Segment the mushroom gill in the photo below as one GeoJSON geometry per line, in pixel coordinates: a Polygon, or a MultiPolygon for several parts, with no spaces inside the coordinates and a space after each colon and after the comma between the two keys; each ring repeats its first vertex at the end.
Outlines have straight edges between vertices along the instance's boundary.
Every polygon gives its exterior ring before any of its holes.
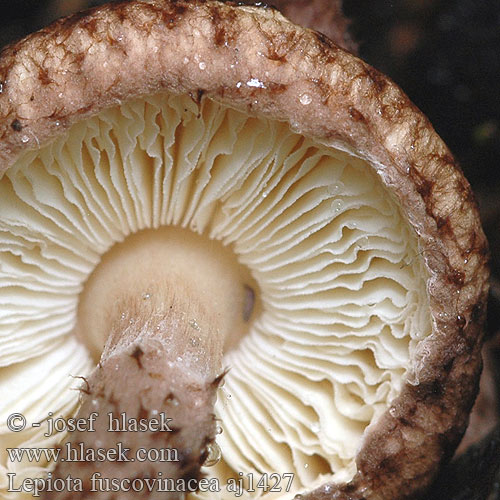
{"type": "MultiPolygon", "coordinates": [[[[205,471],[224,485],[227,479],[277,473],[294,473],[292,488],[276,496],[285,498],[329,481],[349,481],[356,472],[355,459],[366,428],[390,407],[413,368],[419,342],[431,334],[426,271],[415,232],[403,217],[398,203],[366,161],[298,134],[285,123],[247,114],[210,99],[165,93],[124,102],[77,124],[42,149],[23,153],[0,181],[0,394],[0,439],[12,446],[36,447],[54,445],[65,437],[61,434],[47,438],[29,426],[49,414],[70,416],[79,402],[73,377],[86,377],[93,363],[83,344],[98,356],[104,330],[92,315],[95,304],[77,314],[90,279],[119,245],[126,248],[133,239],[175,229],[197,233],[201,242],[219,241],[233,257],[221,257],[221,262],[239,261],[242,285],[253,279],[257,303],[249,322],[229,328],[223,365],[230,368],[218,393],[216,412],[222,432],[216,436],[223,458],[205,471]],[[14,410],[28,416],[28,430],[14,435],[5,428],[6,416],[14,410]]],[[[16,482],[51,467],[44,463],[13,463],[3,454],[0,465],[0,497],[18,498],[6,491],[6,472],[16,472],[16,482]]],[[[196,318],[186,316],[187,330],[197,337],[196,318]]],[[[276,497],[275,493],[258,490],[243,497],[276,497]]],[[[149,291],[139,285],[132,292],[138,296],[149,291]]],[[[207,287],[218,293],[217,277],[207,287]]],[[[233,498],[234,494],[222,491],[219,498],[233,498]]],[[[140,274],[143,264],[140,259],[134,272],[140,274]]]]}

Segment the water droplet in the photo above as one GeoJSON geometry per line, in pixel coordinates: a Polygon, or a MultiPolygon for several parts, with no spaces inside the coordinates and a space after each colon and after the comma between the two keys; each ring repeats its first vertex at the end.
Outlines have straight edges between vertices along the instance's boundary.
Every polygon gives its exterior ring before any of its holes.
{"type": "Polygon", "coordinates": [[[144,294],[143,292],[142,299],[145,300],[149,300],[151,298],[151,294],[149,292],[145,292],[144,294]]]}
{"type": "Polygon", "coordinates": [[[312,98],[308,93],[307,95],[306,93],[301,95],[299,100],[302,105],[308,105],[312,102],[312,98]]]}
{"type": "Polygon", "coordinates": [[[98,406],[98,400],[94,399],[92,401],[92,405],[94,406],[98,406]]]}
{"type": "Polygon", "coordinates": [[[392,417],[396,417],[397,411],[395,407],[391,407],[389,410],[389,412],[392,417]]]}
{"type": "Polygon", "coordinates": [[[158,46],[154,46],[153,48],[153,52],[156,53],[159,51],[159,47],[158,46]]]}
{"type": "Polygon", "coordinates": [[[171,393],[167,395],[167,396],[165,399],[166,402],[171,405],[175,407],[179,406],[179,402],[175,395],[171,393]]]}
{"type": "Polygon", "coordinates": [[[155,416],[159,414],[157,413],[159,413],[157,409],[153,409],[151,412],[151,414],[155,416]]]}
{"type": "Polygon", "coordinates": [[[335,213],[340,213],[344,206],[344,202],[342,200],[338,199],[334,201],[333,201],[331,205],[332,209],[335,213]]]}
{"type": "Polygon", "coordinates": [[[310,427],[312,432],[317,433],[321,430],[321,426],[320,422],[314,422],[310,427]]]}
{"type": "Polygon", "coordinates": [[[59,98],[62,98],[63,97],[63,93],[61,91],[58,95],[59,98]]]}
{"type": "Polygon", "coordinates": [[[123,321],[126,317],[126,316],[125,312],[122,312],[121,314],[121,318],[123,321]]]}
{"type": "Polygon", "coordinates": [[[3,91],[3,84],[4,83],[0,82],[0,95],[3,91]]]}
{"type": "Polygon", "coordinates": [[[342,191],[344,187],[344,184],[340,181],[336,182],[327,186],[327,194],[331,196],[335,195],[342,191]]]}
{"type": "Polygon", "coordinates": [[[192,337],[190,340],[190,344],[194,347],[195,347],[200,344],[201,339],[198,337],[192,337]]]}
{"type": "Polygon", "coordinates": [[[201,329],[199,325],[196,320],[197,319],[191,319],[189,322],[190,327],[197,331],[200,331],[201,329]]]}
{"type": "Polygon", "coordinates": [[[294,500],[301,500],[303,499],[303,495],[299,494],[298,494],[294,496],[294,500]]]}
{"type": "Polygon", "coordinates": [[[465,260],[464,258],[464,264],[467,264],[469,260],[467,257],[465,260]]]}
{"type": "Polygon", "coordinates": [[[250,87],[259,88],[265,89],[266,88],[263,82],[255,78],[251,78],[250,80],[246,82],[246,85],[250,87]]]}
{"type": "Polygon", "coordinates": [[[55,124],[58,128],[61,124],[60,121],[57,120],[55,123],[55,124]]]}
{"type": "Polygon", "coordinates": [[[198,64],[200,70],[205,70],[206,68],[206,63],[204,62],[200,62],[199,65],[198,64]]]}
{"type": "Polygon", "coordinates": [[[27,143],[29,141],[29,137],[25,135],[23,135],[21,139],[22,143],[27,143]]]}
{"type": "Polygon", "coordinates": [[[200,32],[199,30],[195,28],[193,31],[193,33],[195,37],[199,37],[200,36],[200,32]]]}
{"type": "Polygon", "coordinates": [[[216,432],[215,430],[216,435],[218,435],[222,434],[223,430],[223,428],[221,426],[217,425],[216,428],[216,432]]]}
{"type": "Polygon", "coordinates": [[[184,57],[183,62],[184,64],[188,64],[189,63],[189,59],[188,57],[184,57]]]}
{"type": "Polygon", "coordinates": [[[232,395],[231,397],[231,394],[227,394],[226,397],[227,399],[231,399],[232,395]]]}
{"type": "Polygon", "coordinates": [[[183,360],[184,359],[180,356],[179,355],[176,359],[177,362],[182,362],[183,360]]]}
{"type": "Polygon", "coordinates": [[[123,35],[119,35],[117,38],[117,41],[121,41],[119,42],[123,41],[123,35]]]}
{"type": "Polygon", "coordinates": [[[216,442],[212,442],[214,443],[210,443],[207,447],[208,454],[206,459],[204,463],[202,464],[206,467],[210,467],[216,465],[220,460],[222,455],[221,450],[219,446],[216,442]]]}
{"type": "Polygon", "coordinates": [[[304,469],[307,469],[309,466],[309,464],[307,463],[304,464],[304,469]]]}

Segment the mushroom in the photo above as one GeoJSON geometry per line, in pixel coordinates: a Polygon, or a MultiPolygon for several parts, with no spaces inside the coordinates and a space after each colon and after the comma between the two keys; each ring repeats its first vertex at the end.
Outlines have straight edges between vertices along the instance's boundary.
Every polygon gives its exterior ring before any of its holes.
{"type": "MultiPolygon", "coordinates": [[[[85,478],[98,470],[112,477],[164,477],[199,479],[199,467],[209,458],[203,473],[220,482],[221,492],[193,493],[198,498],[234,498],[230,485],[242,480],[244,498],[383,499],[410,498],[424,491],[464,433],[480,370],[480,339],[487,285],[487,249],[471,188],[430,124],[393,82],[321,35],[292,24],[273,9],[221,3],[153,0],[112,4],[62,20],[5,50],[0,59],[0,157],[4,175],[0,183],[1,299],[1,440],[5,447],[47,447],[63,442],[64,432],[44,437],[47,420],[76,415],[89,423],[92,412],[98,413],[95,432],[68,432],[69,442],[107,449],[126,439],[132,450],[168,447],[180,451],[180,461],[127,463],[57,464],[55,475],[85,478]],[[107,433],[106,413],[150,422],[162,412],[171,419],[161,431],[107,433]],[[14,434],[5,425],[9,414],[26,415],[26,430],[14,434]],[[81,379],[80,398],[71,375],[81,379]]],[[[11,477],[14,487],[56,464],[12,462],[2,450],[0,487],[5,498],[23,496],[7,491],[11,477]]],[[[67,495],[64,491],[51,493],[49,499],[67,495]]],[[[95,497],[109,498],[112,493],[96,492],[95,497]]]]}

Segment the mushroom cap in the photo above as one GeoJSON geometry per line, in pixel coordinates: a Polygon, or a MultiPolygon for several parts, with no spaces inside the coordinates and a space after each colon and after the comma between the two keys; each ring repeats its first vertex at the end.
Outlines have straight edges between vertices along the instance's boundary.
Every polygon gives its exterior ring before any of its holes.
{"type": "Polygon", "coordinates": [[[450,153],[427,120],[396,85],[380,73],[319,34],[293,25],[273,9],[241,6],[210,1],[153,1],[113,4],[59,21],[3,51],[0,61],[0,157],[2,174],[15,162],[21,152],[47,143],[80,121],[104,109],[136,97],[165,92],[190,95],[197,101],[202,95],[248,114],[288,123],[293,130],[328,147],[338,148],[369,163],[398,203],[404,216],[418,236],[422,259],[428,273],[427,288],[433,332],[419,344],[403,388],[387,410],[366,429],[357,458],[357,473],[349,484],[320,487],[304,498],[408,498],[428,485],[442,462],[450,457],[464,431],[476,393],[481,364],[480,347],[487,285],[487,247],[472,192],[450,153]]]}

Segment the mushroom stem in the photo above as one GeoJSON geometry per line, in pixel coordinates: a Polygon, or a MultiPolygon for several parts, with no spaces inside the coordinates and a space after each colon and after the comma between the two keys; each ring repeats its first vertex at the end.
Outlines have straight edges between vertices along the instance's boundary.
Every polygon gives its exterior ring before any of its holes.
{"type": "MultiPolygon", "coordinates": [[[[151,478],[159,481],[151,483],[153,488],[149,498],[183,498],[182,492],[165,493],[160,479],[185,480],[185,488],[196,488],[201,466],[208,455],[210,446],[215,438],[215,422],[213,410],[219,378],[208,380],[200,373],[193,370],[185,373],[181,362],[174,361],[177,354],[186,355],[187,351],[174,352],[161,346],[160,342],[150,336],[129,345],[122,341],[101,363],[88,379],[83,390],[85,394],[77,418],[91,423],[95,414],[94,432],[75,432],[63,447],[61,456],[65,461],[59,461],[52,478],[78,478],[83,481],[85,497],[91,491],[93,498],[109,498],[113,480],[127,480],[127,483],[119,483],[120,499],[129,487],[129,480],[151,478]],[[101,457],[105,453],[103,462],[95,462],[101,457]]],[[[45,499],[66,498],[67,492],[46,493],[45,499]]],[[[177,483],[182,491],[183,483],[177,483]]],[[[131,490],[130,495],[138,495],[131,490]]]]}
{"type": "MultiPolygon", "coordinates": [[[[81,478],[85,489],[95,498],[110,498],[105,478],[127,480],[151,478],[156,480],[149,498],[183,498],[183,494],[175,492],[165,496],[165,484],[161,480],[184,480],[176,484],[191,490],[196,487],[201,468],[215,440],[215,423],[214,406],[217,388],[223,377],[222,360],[224,341],[237,326],[235,319],[243,317],[245,289],[240,282],[239,265],[231,263],[208,239],[201,245],[202,238],[175,228],[135,236],[104,260],[90,281],[84,295],[78,334],[92,333],[91,343],[94,349],[104,332],[109,332],[98,366],[84,382],[82,389],[82,403],[76,418],[88,423],[94,420],[93,431],[72,432],[63,447],[53,478],[81,478]],[[105,460],[96,459],[97,449],[106,454],[105,460]],[[87,317],[88,312],[96,311],[100,304],[102,313],[87,317]],[[89,325],[97,330],[88,332],[89,325]],[[76,457],[85,461],[71,461],[76,457]]],[[[64,493],[46,493],[45,498],[55,499],[64,497],[64,493]]]]}

